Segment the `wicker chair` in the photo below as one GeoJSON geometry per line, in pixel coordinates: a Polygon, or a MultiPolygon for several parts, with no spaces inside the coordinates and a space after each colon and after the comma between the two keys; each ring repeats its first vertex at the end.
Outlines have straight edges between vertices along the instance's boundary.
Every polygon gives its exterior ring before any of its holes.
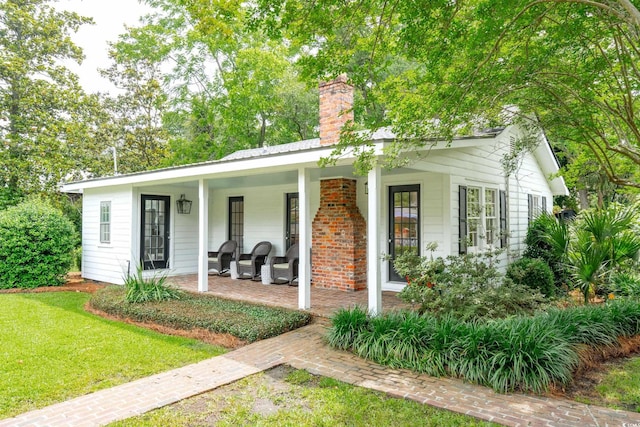
{"type": "Polygon", "coordinates": [[[208,252],[208,264],[209,274],[216,274],[220,275],[229,272],[231,260],[235,258],[235,255],[237,246],[237,242],[233,240],[228,240],[222,244],[217,252],[208,252]]]}
{"type": "Polygon", "coordinates": [[[271,277],[273,282],[276,283],[283,280],[292,285],[294,280],[298,277],[299,251],[298,244],[293,244],[287,251],[285,257],[274,257],[270,258],[270,263],[271,277]]]}
{"type": "Polygon", "coordinates": [[[241,254],[238,259],[237,264],[239,278],[245,278],[258,279],[261,274],[261,267],[264,265],[272,247],[271,243],[267,241],[262,241],[257,244],[249,254],[241,254]]]}

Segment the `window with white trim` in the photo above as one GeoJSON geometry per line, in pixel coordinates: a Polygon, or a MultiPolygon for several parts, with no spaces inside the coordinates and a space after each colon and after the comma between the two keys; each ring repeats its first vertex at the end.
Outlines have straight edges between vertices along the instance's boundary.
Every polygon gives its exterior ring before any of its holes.
{"type": "Polygon", "coordinates": [[[467,201],[466,205],[467,209],[467,241],[468,249],[472,250],[487,249],[499,244],[500,235],[499,224],[499,219],[498,190],[494,188],[475,187],[469,186],[467,189],[467,201]]]}
{"type": "Polygon", "coordinates": [[[100,204],[100,243],[106,244],[110,243],[111,231],[111,201],[101,201],[100,204]]]}
{"type": "Polygon", "coordinates": [[[498,227],[498,193],[496,189],[491,189],[485,188],[484,207],[485,238],[486,243],[492,245],[497,240],[499,232],[498,227]]]}

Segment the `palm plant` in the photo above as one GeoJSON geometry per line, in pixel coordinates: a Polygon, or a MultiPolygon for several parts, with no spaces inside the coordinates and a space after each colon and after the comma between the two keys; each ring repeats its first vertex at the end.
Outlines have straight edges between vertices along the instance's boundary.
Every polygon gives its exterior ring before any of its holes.
{"type": "Polygon", "coordinates": [[[635,262],[640,252],[640,236],[632,230],[637,224],[639,219],[638,215],[632,207],[622,207],[614,205],[606,209],[583,212],[573,227],[573,236],[569,248],[568,257],[574,277],[578,282],[584,297],[585,303],[588,303],[589,292],[596,289],[598,284],[613,271],[628,261],[635,262]]]}

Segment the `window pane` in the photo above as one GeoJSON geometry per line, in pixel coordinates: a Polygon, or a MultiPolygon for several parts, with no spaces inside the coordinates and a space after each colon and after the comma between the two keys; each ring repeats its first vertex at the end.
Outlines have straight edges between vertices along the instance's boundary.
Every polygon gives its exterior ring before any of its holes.
{"type": "Polygon", "coordinates": [[[100,220],[99,233],[100,243],[110,243],[110,214],[111,202],[100,202],[100,220]]]}

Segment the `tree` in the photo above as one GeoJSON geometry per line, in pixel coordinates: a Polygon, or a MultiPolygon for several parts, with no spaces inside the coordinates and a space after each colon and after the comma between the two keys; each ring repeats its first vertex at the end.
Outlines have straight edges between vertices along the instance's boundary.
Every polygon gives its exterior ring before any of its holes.
{"type": "Polygon", "coordinates": [[[156,12],[144,18],[143,25],[138,28],[130,28],[123,38],[126,42],[114,46],[118,55],[160,66],[162,88],[167,97],[166,108],[162,115],[163,126],[168,134],[169,157],[162,162],[165,166],[220,158],[236,150],[307,139],[316,136],[317,114],[317,97],[314,85],[306,85],[292,63],[297,51],[289,46],[267,40],[264,36],[244,26],[246,6],[232,2],[214,2],[214,6],[198,2],[183,2],[175,0],[149,0],[149,4],[155,8],[156,12]],[[213,7],[216,13],[209,13],[213,7]]]}
{"type": "Polygon", "coordinates": [[[82,120],[86,96],[78,84],[77,77],[61,64],[65,61],[82,61],[82,51],[69,39],[69,34],[77,31],[80,26],[92,22],[89,18],[82,17],[74,13],[54,10],[47,0],[0,0],[0,162],[3,166],[0,170],[0,208],[14,204],[26,194],[53,189],[73,167],[73,156],[69,155],[79,146],[86,131],[82,120]]]}
{"type": "MultiPolygon", "coordinates": [[[[436,0],[428,2],[373,0],[358,2],[294,0],[261,0],[254,3],[252,24],[273,36],[291,40],[308,54],[299,60],[310,76],[323,77],[348,71],[354,83],[371,81],[370,98],[384,107],[385,114],[377,125],[391,125],[399,136],[401,149],[425,145],[430,138],[450,139],[456,135],[472,133],[473,129],[505,124],[520,119],[541,126],[552,140],[576,144],[601,166],[602,171],[614,184],[640,188],[637,174],[628,175],[629,168],[640,166],[640,130],[637,112],[640,93],[640,12],[630,0],[436,0]],[[397,73],[386,73],[394,64],[391,58],[404,58],[408,67],[397,73]],[[362,57],[364,51],[367,61],[360,67],[350,67],[355,56],[362,57]]],[[[387,151],[392,159],[401,159],[401,152],[396,145],[387,151]]],[[[346,144],[359,142],[347,139],[346,144]]]]}
{"type": "Polygon", "coordinates": [[[118,155],[118,172],[126,173],[147,170],[159,167],[167,155],[167,145],[168,133],[163,126],[162,120],[166,107],[167,98],[162,87],[159,65],[130,51],[131,40],[126,33],[120,37],[120,41],[111,46],[110,56],[114,62],[112,66],[101,72],[123,92],[115,97],[105,97],[103,101],[112,121],[104,124],[102,128],[105,139],[118,155]]]}

